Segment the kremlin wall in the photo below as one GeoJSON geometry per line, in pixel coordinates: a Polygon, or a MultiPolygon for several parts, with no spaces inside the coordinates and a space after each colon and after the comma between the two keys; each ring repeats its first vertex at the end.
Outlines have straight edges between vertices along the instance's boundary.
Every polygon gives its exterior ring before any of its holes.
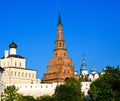
{"type": "Polygon", "coordinates": [[[5,50],[4,56],[0,58],[0,65],[2,72],[0,72],[0,91],[4,91],[3,90],[6,86],[13,85],[14,85],[19,89],[18,92],[24,95],[30,95],[36,97],[44,95],[50,95],[54,94],[55,89],[57,85],[65,83],[64,82],[64,81],[72,77],[76,78],[77,80],[81,75],[85,80],[86,81],[81,83],[81,88],[83,92],[87,95],[87,92],[90,86],[90,83],[96,79],[99,78],[99,73],[98,75],[97,70],[95,67],[91,69],[91,73],[89,74],[88,75],[88,70],[84,56],[83,55],[82,64],[80,68],[80,76],[74,71],[74,67],[72,64],[72,59],[68,57],[67,52],[66,45],[63,34],[61,17],[59,12],[58,20],[57,29],[57,37],[55,42],[54,57],[49,59],[49,65],[46,67],[47,71],[44,75],[44,80],[43,78],[44,84],[43,82],[42,84],[40,79],[36,77],[37,73],[35,70],[29,69],[26,66],[26,58],[17,54],[17,48],[18,48],[17,44],[13,41],[9,46],[9,50],[5,50]],[[87,81],[86,79],[87,77],[87,81]]]}

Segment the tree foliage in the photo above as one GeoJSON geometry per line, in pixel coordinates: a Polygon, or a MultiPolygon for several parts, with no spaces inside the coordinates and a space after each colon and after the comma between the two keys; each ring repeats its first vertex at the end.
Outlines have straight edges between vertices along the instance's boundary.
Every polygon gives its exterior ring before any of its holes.
{"type": "Polygon", "coordinates": [[[23,100],[21,101],[36,101],[34,97],[32,96],[23,96],[23,100]]]}
{"type": "Polygon", "coordinates": [[[105,70],[104,69],[104,74],[99,77],[101,78],[99,78],[93,82],[92,83],[90,87],[89,93],[91,96],[91,100],[94,101],[119,101],[120,97],[120,85],[119,87],[120,83],[120,70],[118,66],[117,68],[113,67],[107,66],[105,70]]]}
{"type": "Polygon", "coordinates": [[[56,90],[55,91],[55,96],[54,96],[56,101],[84,101],[85,99],[84,95],[81,91],[81,88],[79,80],[76,80],[75,78],[72,78],[68,79],[65,83],[65,84],[57,86],[56,90]]]}
{"type": "Polygon", "coordinates": [[[36,101],[54,101],[53,97],[48,95],[44,95],[44,96],[37,97],[36,101]]]}
{"type": "Polygon", "coordinates": [[[4,89],[4,93],[3,97],[4,95],[4,100],[7,101],[15,101],[13,100],[17,99],[18,93],[17,92],[17,88],[13,85],[12,86],[8,86],[4,89]]]}

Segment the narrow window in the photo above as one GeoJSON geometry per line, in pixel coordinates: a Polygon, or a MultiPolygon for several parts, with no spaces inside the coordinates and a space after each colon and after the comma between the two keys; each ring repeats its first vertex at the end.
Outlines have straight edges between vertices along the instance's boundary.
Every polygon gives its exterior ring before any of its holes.
{"type": "Polygon", "coordinates": [[[20,71],[18,74],[18,77],[20,77],[20,71]]]}
{"type": "Polygon", "coordinates": [[[26,72],[25,77],[27,77],[27,73],[26,72]]]}
{"type": "Polygon", "coordinates": [[[17,63],[15,61],[15,66],[17,66],[17,63]]]}
{"type": "Polygon", "coordinates": [[[21,66],[21,61],[19,64],[20,68],[21,66]]]}
{"type": "Polygon", "coordinates": [[[64,53],[64,56],[66,56],[66,53],[64,53]]]}
{"type": "Polygon", "coordinates": [[[55,54],[56,56],[57,58],[57,53],[55,54]]]}
{"type": "Polygon", "coordinates": [[[61,43],[59,43],[59,47],[61,47],[61,43]]]}
{"type": "Polygon", "coordinates": [[[64,48],[64,44],[63,42],[63,46],[64,48]]]}
{"type": "Polygon", "coordinates": [[[13,76],[13,71],[11,71],[11,76],[13,76]]]}
{"type": "Polygon", "coordinates": [[[31,72],[29,75],[29,78],[31,78],[31,72]]]}
{"type": "Polygon", "coordinates": [[[33,73],[32,78],[34,78],[34,74],[33,73]]]}
{"type": "Polygon", "coordinates": [[[24,73],[22,73],[22,77],[24,77],[24,73]]]}
{"type": "Polygon", "coordinates": [[[14,76],[16,76],[17,71],[16,73],[15,71],[14,76]]]}

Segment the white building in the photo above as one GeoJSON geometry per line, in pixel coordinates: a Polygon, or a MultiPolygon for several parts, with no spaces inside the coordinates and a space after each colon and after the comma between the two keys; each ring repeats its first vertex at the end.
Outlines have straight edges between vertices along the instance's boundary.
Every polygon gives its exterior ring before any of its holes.
{"type": "Polygon", "coordinates": [[[26,67],[26,58],[22,57],[24,56],[17,55],[16,51],[17,47],[17,46],[14,42],[14,40],[9,46],[10,50],[11,51],[5,50],[4,56],[0,59],[1,66],[4,70],[2,79],[5,84],[39,84],[40,82],[40,80],[36,78],[36,73],[38,73],[34,70],[28,69],[26,67]],[[9,53],[10,52],[10,55],[9,53]]]}

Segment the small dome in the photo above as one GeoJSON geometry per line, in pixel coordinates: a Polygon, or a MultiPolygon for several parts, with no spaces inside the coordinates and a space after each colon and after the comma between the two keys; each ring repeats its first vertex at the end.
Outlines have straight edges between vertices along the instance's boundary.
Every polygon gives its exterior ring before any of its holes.
{"type": "Polygon", "coordinates": [[[94,65],[91,69],[91,72],[97,72],[97,69],[94,65]]]}
{"type": "Polygon", "coordinates": [[[81,68],[81,70],[88,70],[88,67],[86,65],[82,65],[81,68]]]}
{"type": "Polygon", "coordinates": [[[88,68],[86,64],[86,60],[84,58],[84,54],[83,56],[81,68],[81,70],[88,70],[88,68]]]}
{"type": "Polygon", "coordinates": [[[17,48],[17,46],[14,42],[14,40],[9,46],[9,48],[17,48]]]}

